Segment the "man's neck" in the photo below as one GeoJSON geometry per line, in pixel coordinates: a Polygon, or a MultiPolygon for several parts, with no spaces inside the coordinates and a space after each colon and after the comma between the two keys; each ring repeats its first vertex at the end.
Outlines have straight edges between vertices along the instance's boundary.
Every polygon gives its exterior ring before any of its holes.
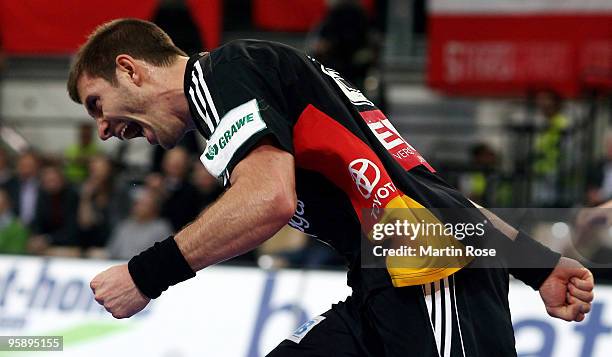
{"type": "Polygon", "coordinates": [[[192,119],[187,100],[184,93],[184,77],[189,57],[179,56],[175,62],[168,68],[164,79],[168,85],[168,89],[160,100],[167,100],[175,115],[185,123],[187,130],[191,130],[196,129],[192,119]]]}

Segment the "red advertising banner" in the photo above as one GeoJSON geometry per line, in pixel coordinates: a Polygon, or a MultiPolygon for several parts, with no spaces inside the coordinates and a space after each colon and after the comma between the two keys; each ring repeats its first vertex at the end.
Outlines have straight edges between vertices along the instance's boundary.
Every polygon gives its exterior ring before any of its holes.
{"type": "Polygon", "coordinates": [[[505,0],[431,0],[430,9],[428,63],[428,83],[431,87],[453,95],[513,96],[540,89],[552,89],[567,97],[575,97],[584,91],[593,89],[606,90],[612,88],[612,1],[602,0],[533,0],[527,1],[505,0]]]}
{"type": "MultiPolygon", "coordinates": [[[[112,19],[130,17],[145,19],[151,19],[158,7],[158,0],[133,0],[129,2],[118,0],[65,0],[59,1],[37,0],[0,0],[0,45],[3,51],[10,54],[68,54],[73,52],[86,40],[86,36],[97,26],[112,19]]],[[[188,5],[207,47],[216,47],[219,43],[221,24],[221,7],[220,0],[187,0],[188,5]]]]}

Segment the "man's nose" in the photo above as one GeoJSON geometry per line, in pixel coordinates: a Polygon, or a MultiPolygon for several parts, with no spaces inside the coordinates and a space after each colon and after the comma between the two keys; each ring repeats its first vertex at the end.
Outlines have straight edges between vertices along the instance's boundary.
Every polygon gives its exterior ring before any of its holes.
{"type": "Polygon", "coordinates": [[[98,119],[97,121],[98,133],[101,140],[106,140],[112,137],[113,136],[110,125],[106,120],[102,119],[98,119]]]}

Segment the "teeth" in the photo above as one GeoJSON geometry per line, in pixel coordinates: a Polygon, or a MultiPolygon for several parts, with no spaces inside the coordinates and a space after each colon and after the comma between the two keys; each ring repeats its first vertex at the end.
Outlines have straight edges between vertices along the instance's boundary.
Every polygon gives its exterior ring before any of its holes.
{"type": "Polygon", "coordinates": [[[144,128],[136,124],[128,123],[122,129],[119,134],[121,140],[128,140],[140,136],[144,136],[144,128]],[[131,129],[131,131],[137,130],[137,132],[131,134],[131,137],[129,138],[126,137],[126,132],[128,128],[131,125],[137,125],[137,129],[131,129]]]}

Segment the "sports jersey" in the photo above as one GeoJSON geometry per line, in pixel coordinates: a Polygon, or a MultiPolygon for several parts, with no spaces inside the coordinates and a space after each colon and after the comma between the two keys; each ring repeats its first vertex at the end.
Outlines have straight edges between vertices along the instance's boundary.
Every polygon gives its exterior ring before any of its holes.
{"type": "Polygon", "coordinates": [[[330,245],[347,259],[349,267],[349,285],[363,287],[368,290],[390,284],[396,287],[423,284],[442,279],[458,271],[466,262],[446,266],[424,263],[422,267],[405,267],[388,264],[386,269],[360,269],[362,227],[372,218],[379,219],[385,208],[425,209],[426,219],[438,219],[426,209],[440,207],[473,207],[469,201],[439,178],[424,158],[402,137],[383,113],[359,91],[332,69],[326,67],[312,58],[288,46],[264,41],[238,40],[223,46],[209,53],[201,53],[189,58],[184,79],[184,89],[196,128],[208,142],[200,158],[205,168],[228,188],[233,169],[263,137],[272,137],[280,148],[292,154],[295,160],[296,191],[298,199],[297,209],[289,225],[330,245]]]}

